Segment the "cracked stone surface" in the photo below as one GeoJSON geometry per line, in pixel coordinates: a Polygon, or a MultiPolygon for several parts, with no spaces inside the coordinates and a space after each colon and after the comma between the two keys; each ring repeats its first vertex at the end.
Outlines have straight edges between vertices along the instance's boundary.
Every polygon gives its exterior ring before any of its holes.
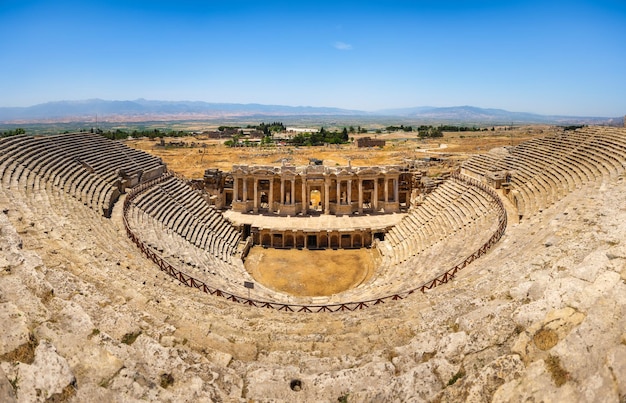
{"type": "Polygon", "coordinates": [[[585,186],[519,224],[511,224],[497,247],[462,271],[451,283],[402,300],[356,312],[300,314],[253,309],[187,289],[158,271],[126,237],[119,222],[101,217],[80,203],[44,185],[39,192],[0,187],[0,233],[0,402],[62,401],[327,401],[440,401],[501,402],[532,401],[623,402],[626,397],[626,225],[626,178],[622,176],[585,186]]]}

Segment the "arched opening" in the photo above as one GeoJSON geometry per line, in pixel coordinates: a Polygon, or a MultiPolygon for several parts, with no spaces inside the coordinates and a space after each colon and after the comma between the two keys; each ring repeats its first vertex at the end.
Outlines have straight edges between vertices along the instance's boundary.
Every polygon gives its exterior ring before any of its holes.
{"type": "Polygon", "coordinates": [[[294,246],[294,236],[290,234],[285,234],[284,239],[284,247],[291,248],[294,246]]]}
{"type": "Polygon", "coordinates": [[[351,248],[351,238],[350,234],[342,234],[341,237],[341,247],[344,248],[351,248]]]}
{"type": "Polygon", "coordinates": [[[324,248],[328,247],[328,237],[326,234],[322,234],[319,238],[319,246],[320,248],[324,248]]]}
{"type": "Polygon", "coordinates": [[[321,202],[322,198],[320,190],[315,189],[311,191],[309,196],[310,204],[309,206],[311,210],[317,211],[321,211],[322,207],[321,202]]]}
{"type": "Polygon", "coordinates": [[[304,240],[304,235],[297,235],[296,238],[296,248],[304,248],[305,243],[304,240]]]}
{"type": "Polygon", "coordinates": [[[279,248],[284,247],[283,242],[283,238],[282,234],[273,234],[273,241],[272,246],[275,247],[279,248]]]}

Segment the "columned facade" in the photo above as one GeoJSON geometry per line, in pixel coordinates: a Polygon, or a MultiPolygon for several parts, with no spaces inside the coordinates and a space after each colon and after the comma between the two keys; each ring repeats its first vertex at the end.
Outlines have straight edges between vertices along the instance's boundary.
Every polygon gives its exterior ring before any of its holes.
{"type": "Polygon", "coordinates": [[[354,214],[391,213],[400,212],[399,179],[402,171],[400,166],[362,167],[329,167],[317,165],[301,166],[284,165],[279,167],[261,166],[235,165],[231,173],[232,179],[232,209],[239,212],[264,213],[285,216],[319,214],[349,215],[354,214]]]}

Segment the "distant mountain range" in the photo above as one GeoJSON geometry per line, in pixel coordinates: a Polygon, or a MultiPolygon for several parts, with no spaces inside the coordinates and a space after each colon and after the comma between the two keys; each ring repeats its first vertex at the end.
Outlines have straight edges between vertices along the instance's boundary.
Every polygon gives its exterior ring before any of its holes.
{"type": "Polygon", "coordinates": [[[297,117],[348,117],[387,118],[396,117],[408,121],[428,123],[495,124],[528,124],[532,123],[555,124],[621,124],[623,118],[542,115],[523,112],[512,112],[500,109],[488,109],[469,106],[441,107],[420,107],[397,109],[389,109],[372,112],[326,107],[295,106],[224,103],[210,103],[198,101],[159,101],[140,99],[132,101],[112,101],[96,99],[77,101],[62,101],[50,102],[27,107],[0,107],[0,123],[52,123],[85,121],[134,122],[155,120],[170,121],[182,120],[223,119],[254,117],[264,118],[297,117]]]}

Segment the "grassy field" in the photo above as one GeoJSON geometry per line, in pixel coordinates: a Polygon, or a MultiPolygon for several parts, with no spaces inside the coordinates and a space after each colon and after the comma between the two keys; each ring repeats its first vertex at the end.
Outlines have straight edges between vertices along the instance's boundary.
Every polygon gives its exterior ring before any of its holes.
{"type": "MultiPolygon", "coordinates": [[[[400,132],[376,135],[377,138],[388,140],[384,148],[358,148],[353,144],[310,147],[277,146],[265,147],[246,147],[232,148],[224,145],[224,139],[208,139],[201,136],[165,139],[166,144],[172,141],[185,143],[185,146],[172,146],[160,147],[157,140],[141,139],[129,140],[125,143],[131,147],[142,150],[162,158],[169,168],[190,179],[202,177],[206,168],[217,168],[229,172],[234,164],[254,164],[279,166],[283,161],[297,165],[308,165],[311,158],[323,160],[326,166],[341,166],[350,163],[355,166],[372,166],[394,164],[402,164],[405,159],[419,159],[430,156],[444,157],[447,161],[441,168],[456,164],[474,154],[488,151],[491,148],[518,144],[532,138],[546,135],[554,128],[539,126],[529,126],[514,130],[503,130],[472,132],[446,132],[442,138],[421,140],[413,133],[400,132]]],[[[354,135],[355,138],[369,135],[354,135]]]]}

